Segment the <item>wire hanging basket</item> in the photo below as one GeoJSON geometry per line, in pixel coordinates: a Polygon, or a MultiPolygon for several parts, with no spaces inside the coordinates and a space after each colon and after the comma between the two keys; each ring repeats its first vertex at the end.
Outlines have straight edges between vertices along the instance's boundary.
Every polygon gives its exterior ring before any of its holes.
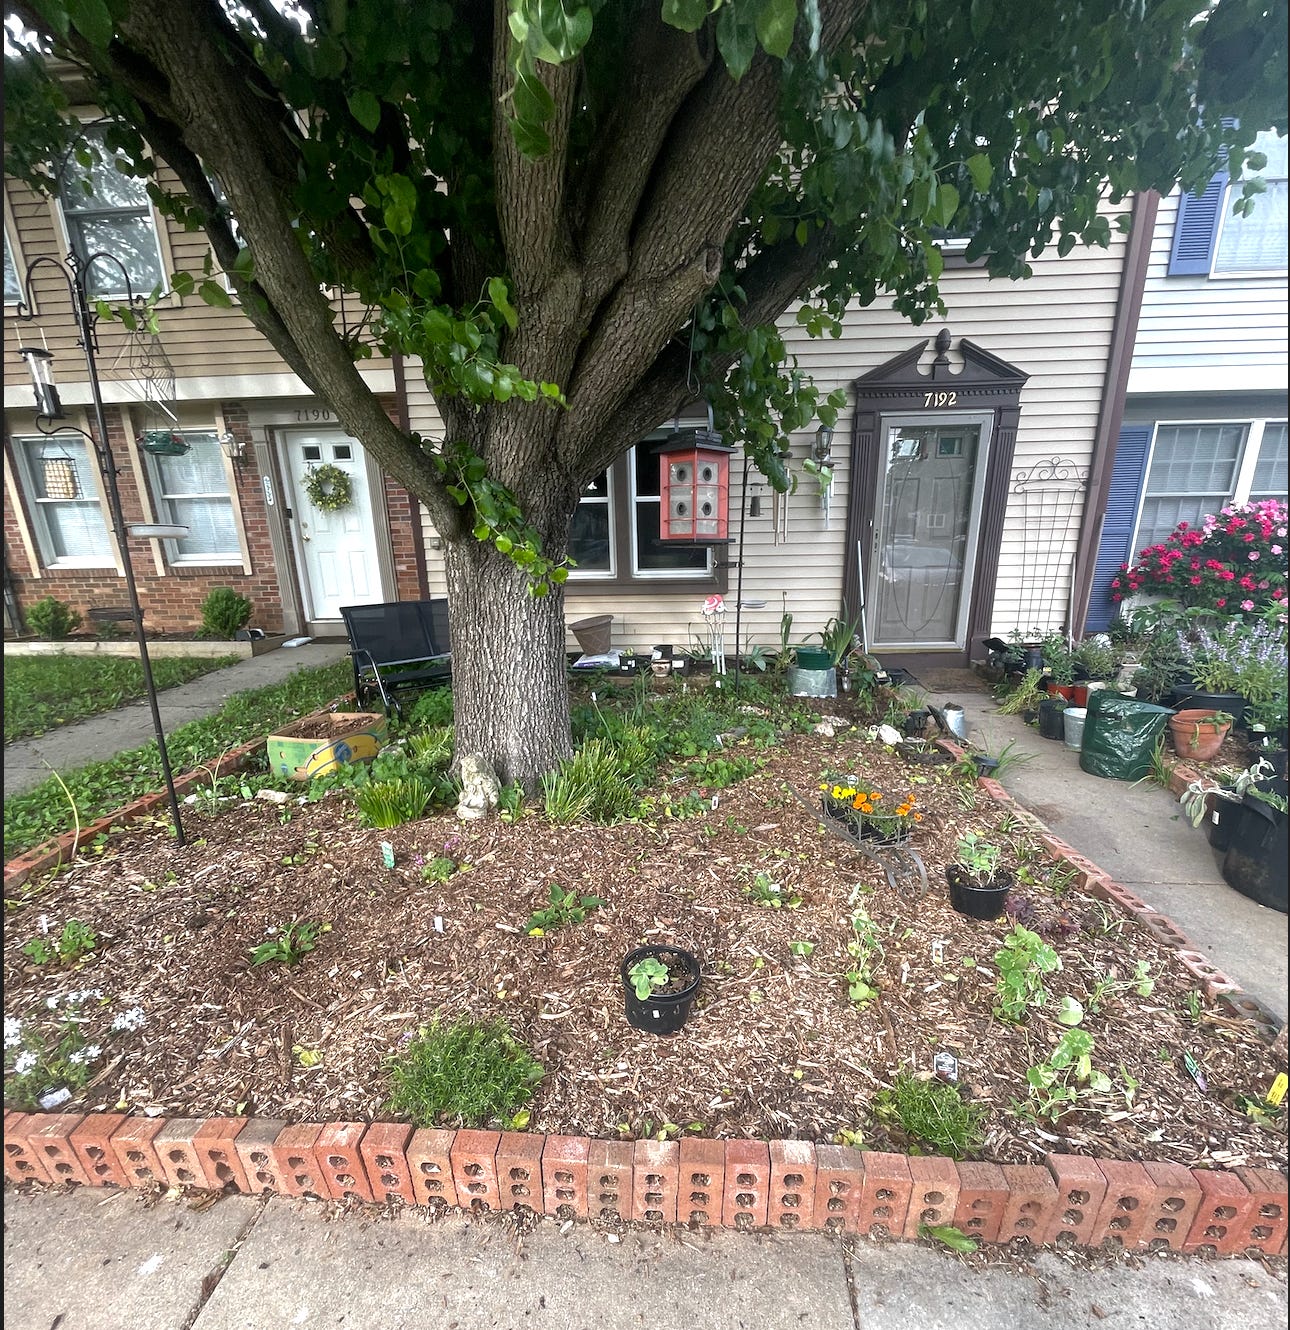
{"type": "Polygon", "coordinates": [[[178,431],[166,429],[143,430],[138,439],[139,446],[145,451],[156,456],[182,456],[190,451],[191,446],[178,431]]]}

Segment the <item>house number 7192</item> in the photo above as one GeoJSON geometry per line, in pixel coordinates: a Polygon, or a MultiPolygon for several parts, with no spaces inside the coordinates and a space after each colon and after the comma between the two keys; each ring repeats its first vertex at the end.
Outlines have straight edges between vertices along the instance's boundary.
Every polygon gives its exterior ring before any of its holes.
{"type": "Polygon", "coordinates": [[[925,393],[924,407],[954,407],[957,402],[957,393],[953,391],[942,391],[936,392],[930,391],[925,393]]]}

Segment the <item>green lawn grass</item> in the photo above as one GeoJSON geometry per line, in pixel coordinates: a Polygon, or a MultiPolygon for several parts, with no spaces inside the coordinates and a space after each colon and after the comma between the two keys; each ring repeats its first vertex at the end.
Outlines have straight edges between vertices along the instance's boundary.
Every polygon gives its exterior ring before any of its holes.
{"type": "MultiPolygon", "coordinates": [[[[29,791],[4,800],[4,860],[73,828],[74,821],[68,799],[74,799],[81,826],[107,814],[128,802],[163,787],[158,750],[155,741],[105,761],[62,772],[29,791]]],[[[217,713],[179,727],[166,737],[172,768],[176,774],[207,764],[238,745],[263,736],[349,692],[353,677],[348,659],[333,664],[299,671],[278,684],[233,695],[217,713]]]]}
{"type": "MultiPolygon", "coordinates": [[[[145,696],[142,666],[138,660],[120,657],[58,655],[4,658],[4,743],[44,733],[59,726],[104,712],[145,696]]],[[[151,661],[154,680],[158,690],[170,688],[237,662],[238,656],[212,658],[160,658],[151,661]]]]}

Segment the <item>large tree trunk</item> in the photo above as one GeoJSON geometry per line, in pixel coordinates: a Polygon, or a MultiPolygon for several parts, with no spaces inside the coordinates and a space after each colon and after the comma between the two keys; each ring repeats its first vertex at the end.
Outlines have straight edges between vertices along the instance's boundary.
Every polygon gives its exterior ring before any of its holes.
{"type": "Polygon", "coordinates": [[[503,784],[518,782],[530,793],[537,789],[541,774],[571,755],[563,596],[559,588],[541,599],[530,595],[528,577],[508,558],[469,535],[445,544],[445,557],[450,605],[454,686],[456,759],[473,752],[485,755],[503,784]]]}

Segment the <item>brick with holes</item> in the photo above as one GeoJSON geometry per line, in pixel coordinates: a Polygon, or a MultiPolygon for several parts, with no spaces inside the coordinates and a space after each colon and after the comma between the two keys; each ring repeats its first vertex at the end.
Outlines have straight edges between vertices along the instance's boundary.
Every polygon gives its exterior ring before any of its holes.
{"type": "Polygon", "coordinates": [[[809,1141],[781,1140],[770,1142],[770,1177],[767,1222],[770,1227],[783,1230],[817,1228],[815,1208],[816,1174],[816,1147],[809,1141]]]}
{"type": "Polygon", "coordinates": [[[456,1132],[444,1129],[419,1129],[413,1132],[406,1148],[406,1156],[413,1189],[416,1201],[421,1204],[449,1207],[459,1204],[452,1168],[451,1153],[456,1132]]]}
{"type": "Polygon", "coordinates": [[[1046,1233],[1038,1240],[1065,1245],[1093,1245],[1100,1210],[1107,1193],[1107,1178],[1097,1162],[1087,1158],[1063,1154],[1049,1154],[1045,1159],[1045,1164],[1051,1175],[1057,1191],[1058,1204],[1046,1233]]]}
{"type": "Polygon", "coordinates": [[[310,1195],[327,1200],[329,1193],[314,1149],[323,1130],[322,1124],[291,1124],[283,1127],[270,1147],[281,1194],[298,1197],[310,1195]]]}
{"type": "Polygon", "coordinates": [[[70,1142],[70,1136],[83,1120],[83,1115],[71,1114],[50,1114],[41,1116],[29,1130],[29,1141],[49,1175],[51,1182],[58,1183],[72,1182],[88,1185],[89,1179],[81,1161],[70,1142]]]}
{"type": "Polygon", "coordinates": [[[541,1134],[518,1132],[502,1132],[500,1137],[495,1160],[498,1178],[500,1208],[537,1213],[542,1213],[542,1155],[544,1138],[541,1134]]]}
{"type": "Polygon", "coordinates": [[[819,1145],[816,1149],[815,1227],[833,1231],[858,1232],[860,1207],[864,1174],[863,1158],[860,1151],[848,1146],[819,1145]]]}
{"type": "Polygon", "coordinates": [[[473,1210],[499,1209],[500,1205],[496,1158],[501,1133],[473,1130],[457,1131],[451,1149],[452,1174],[460,1205],[473,1210]]]}
{"type": "Polygon", "coordinates": [[[1142,1165],[1155,1188],[1149,1206],[1150,1210],[1140,1243],[1151,1250],[1182,1250],[1200,1205],[1202,1193],[1190,1170],[1180,1164],[1169,1162],[1147,1162],[1142,1165]]]}
{"type": "Polygon", "coordinates": [[[672,1223],[676,1221],[679,1177],[679,1145],[675,1142],[641,1140],[635,1142],[633,1149],[633,1178],[631,1219],[656,1223],[672,1223]]]}
{"type": "Polygon", "coordinates": [[[719,1140],[685,1138],[680,1143],[677,1220],[695,1226],[722,1226],[722,1210],[727,1178],[726,1144],[719,1140]]]}
{"type": "Polygon", "coordinates": [[[128,1118],[112,1136],[110,1144],[116,1156],[122,1173],[131,1187],[146,1188],[156,1184],[165,1185],[165,1176],[153,1145],[155,1138],[165,1125],[164,1119],[134,1118],[128,1118]]]}
{"type": "Polygon", "coordinates": [[[722,1223],[727,1228],[763,1228],[767,1223],[770,1186],[770,1148],[765,1142],[745,1140],[728,1140],[725,1145],[725,1184],[722,1223]]]}
{"type": "Polygon", "coordinates": [[[551,1135],[546,1137],[541,1159],[543,1213],[562,1219],[583,1218],[588,1217],[588,1169],[591,1141],[584,1136],[551,1135]]]}
{"type": "Polygon", "coordinates": [[[315,1144],[315,1154],[327,1195],[337,1200],[352,1199],[371,1202],[374,1197],[363,1163],[360,1146],[368,1124],[349,1122],[326,1123],[315,1144]]]}
{"type": "Polygon", "coordinates": [[[1184,1252],[1201,1252],[1223,1255],[1236,1254],[1242,1250],[1241,1241],[1254,1210],[1253,1200],[1247,1187],[1236,1174],[1213,1170],[1191,1169],[1193,1176],[1202,1193],[1199,1208],[1183,1247],[1184,1252]]]}
{"type": "Polygon", "coordinates": [[[30,1141],[30,1132],[40,1119],[35,1116],[16,1111],[5,1112],[4,1123],[4,1156],[5,1176],[15,1183],[34,1181],[49,1183],[49,1175],[30,1141]]]}
{"type": "Polygon", "coordinates": [[[959,1194],[955,1212],[954,1225],[966,1234],[986,1242],[998,1241],[1004,1206],[1008,1197],[1007,1182],[1000,1166],[988,1163],[970,1161],[957,1164],[959,1179],[959,1194]]]}
{"type": "Polygon", "coordinates": [[[195,1142],[195,1137],[204,1123],[202,1119],[188,1118],[169,1119],[153,1142],[165,1179],[171,1187],[206,1188],[209,1184],[195,1142]]]}
{"type": "Polygon", "coordinates": [[[1248,1190],[1251,1198],[1251,1211],[1247,1228],[1240,1239],[1242,1251],[1254,1247],[1268,1254],[1278,1254],[1286,1242],[1287,1228],[1287,1179],[1278,1171],[1242,1167],[1235,1171],[1248,1190]]]}
{"type": "Polygon", "coordinates": [[[236,1137],[245,1129],[248,1120],[243,1118],[218,1117],[205,1120],[193,1139],[193,1143],[209,1186],[217,1190],[235,1190],[244,1193],[251,1191],[245,1171],[235,1146],[236,1137]]]}
{"type": "Polygon", "coordinates": [[[935,1227],[953,1224],[959,1192],[959,1175],[953,1161],[941,1156],[912,1156],[907,1159],[911,1187],[910,1200],[903,1231],[906,1238],[918,1238],[920,1225],[935,1227]]]}
{"type": "Polygon", "coordinates": [[[588,1205],[590,1217],[606,1219],[628,1219],[631,1213],[634,1184],[634,1144],[627,1141],[610,1141],[591,1139],[588,1150],[588,1205]]]}
{"type": "Polygon", "coordinates": [[[1154,1217],[1153,1203],[1158,1189],[1145,1167],[1139,1163],[1106,1159],[1097,1161],[1105,1182],[1105,1193],[1096,1213],[1086,1243],[1094,1246],[1103,1245],[1131,1250],[1143,1244],[1148,1236],[1147,1230],[1154,1217]]]}
{"type": "Polygon", "coordinates": [[[111,1137],[127,1119],[124,1113],[90,1113],[70,1136],[70,1143],[80,1160],[91,1185],[126,1187],[130,1184],[111,1145],[111,1137]]]}
{"type": "Polygon", "coordinates": [[[413,1187],[412,1173],[406,1153],[408,1143],[413,1133],[411,1125],[395,1123],[373,1123],[368,1128],[359,1144],[359,1151],[375,1201],[382,1202],[397,1198],[414,1204],[418,1199],[413,1187]]]}
{"type": "Polygon", "coordinates": [[[1008,1242],[1015,1238],[1022,1238],[1033,1244],[1042,1243],[1058,1211],[1059,1199],[1053,1176],[1046,1167],[1035,1165],[1003,1165],[1002,1169],[1008,1193],[1000,1219],[999,1242],[1008,1242]]]}
{"type": "Polygon", "coordinates": [[[872,1236],[899,1236],[903,1234],[912,1194],[912,1180],[905,1155],[886,1152],[869,1151],[864,1153],[864,1178],[858,1219],[861,1231],[872,1236]]]}
{"type": "Polygon", "coordinates": [[[245,1176],[248,1190],[252,1195],[267,1191],[277,1193],[283,1191],[278,1167],[273,1154],[273,1146],[285,1126],[282,1121],[269,1119],[249,1119],[232,1143],[245,1176]]]}

